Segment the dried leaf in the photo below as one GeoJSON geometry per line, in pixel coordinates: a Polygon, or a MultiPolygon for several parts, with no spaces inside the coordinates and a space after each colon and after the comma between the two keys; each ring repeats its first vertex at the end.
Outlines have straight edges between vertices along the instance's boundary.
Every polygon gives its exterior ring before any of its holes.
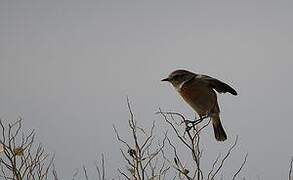
{"type": "Polygon", "coordinates": [[[2,144],[0,144],[0,153],[4,152],[4,145],[2,144]]]}
{"type": "Polygon", "coordinates": [[[189,172],[189,170],[185,169],[184,169],[182,173],[185,175],[187,175],[189,172]]]}
{"type": "Polygon", "coordinates": [[[18,147],[13,150],[15,151],[13,151],[15,156],[23,156],[24,154],[24,149],[22,147],[18,147]]]}

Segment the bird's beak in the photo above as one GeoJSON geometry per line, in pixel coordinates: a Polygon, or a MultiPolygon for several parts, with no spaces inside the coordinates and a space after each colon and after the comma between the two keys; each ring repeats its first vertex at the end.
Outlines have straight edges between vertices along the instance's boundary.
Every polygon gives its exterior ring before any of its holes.
{"type": "Polygon", "coordinates": [[[162,79],[161,81],[169,81],[169,78],[164,78],[166,79],[162,79]]]}

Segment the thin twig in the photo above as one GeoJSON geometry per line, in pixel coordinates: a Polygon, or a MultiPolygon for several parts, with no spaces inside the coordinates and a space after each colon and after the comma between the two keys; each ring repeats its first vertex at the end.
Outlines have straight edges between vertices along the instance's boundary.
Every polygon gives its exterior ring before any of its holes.
{"type": "Polygon", "coordinates": [[[88,176],[87,171],[85,166],[83,164],[83,169],[86,180],[88,180],[88,176]]]}
{"type": "Polygon", "coordinates": [[[293,166],[293,157],[291,157],[290,164],[289,174],[288,177],[289,175],[289,180],[293,180],[292,172],[293,166]]]}
{"type": "Polygon", "coordinates": [[[246,153],[245,157],[240,167],[237,171],[233,176],[232,180],[235,180],[237,176],[241,171],[246,163],[248,155],[248,153],[246,153]]]}
{"type": "Polygon", "coordinates": [[[219,166],[216,170],[214,174],[211,176],[211,180],[213,180],[215,176],[219,173],[220,169],[222,168],[224,163],[230,155],[232,151],[236,146],[238,141],[238,137],[237,135],[233,145],[231,146],[226,154],[222,160],[219,166]]]}

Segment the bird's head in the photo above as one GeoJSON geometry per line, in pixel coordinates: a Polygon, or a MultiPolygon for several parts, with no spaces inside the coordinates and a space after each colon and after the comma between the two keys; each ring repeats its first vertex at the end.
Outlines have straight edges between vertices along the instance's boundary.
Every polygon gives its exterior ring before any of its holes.
{"type": "Polygon", "coordinates": [[[181,86],[186,82],[190,80],[196,76],[197,75],[193,73],[186,70],[176,70],[169,74],[170,75],[166,78],[161,80],[162,81],[167,81],[171,83],[175,88],[180,88],[180,86],[181,86]]]}

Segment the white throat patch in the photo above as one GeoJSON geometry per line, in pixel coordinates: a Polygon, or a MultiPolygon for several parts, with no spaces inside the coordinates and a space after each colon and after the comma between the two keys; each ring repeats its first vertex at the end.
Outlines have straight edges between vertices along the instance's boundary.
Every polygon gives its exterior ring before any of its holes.
{"type": "Polygon", "coordinates": [[[178,91],[181,90],[185,83],[189,81],[190,80],[186,80],[181,83],[180,84],[177,88],[178,91]]]}

